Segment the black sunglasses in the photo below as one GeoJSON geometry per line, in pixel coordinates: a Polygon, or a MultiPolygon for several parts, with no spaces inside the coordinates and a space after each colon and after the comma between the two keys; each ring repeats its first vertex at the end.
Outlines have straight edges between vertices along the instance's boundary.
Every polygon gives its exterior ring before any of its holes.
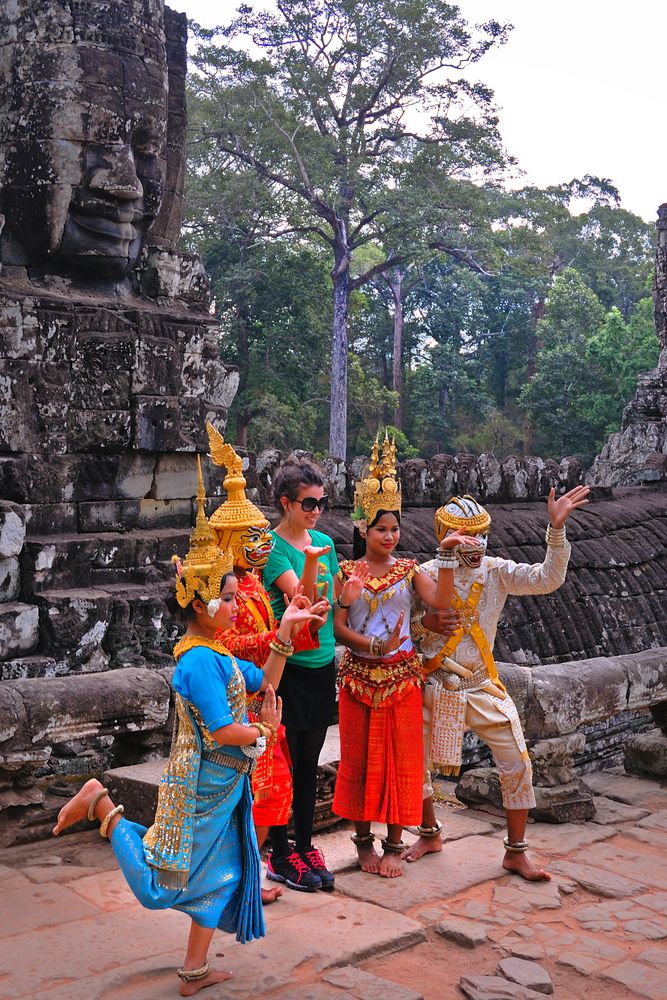
{"type": "Polygon", "coordinates": [[[322,512],[326,511],[328,509],[329,499],[327,495],[323,495],[321,498],[307,497],[302,500],[298,500],[293,501],[300,504],[304,512],[311,513],[317,508],[322,512]]]}

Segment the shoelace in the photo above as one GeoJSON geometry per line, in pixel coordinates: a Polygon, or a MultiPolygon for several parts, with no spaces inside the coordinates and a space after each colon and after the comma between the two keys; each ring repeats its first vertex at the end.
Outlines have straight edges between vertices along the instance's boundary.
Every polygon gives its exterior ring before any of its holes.
{"type": "Polygon", "coordinates": [[[314,848],[304,854],[311,868],[326,869],[324,857],[320,849],[314,848]]]}
{"type": "Polygon", "coordinates": [[[287,859],[288,863],[291,864],[300,875],[309,871],[309,865],[305,863],[297,851],[294,851],[287,859]]]}

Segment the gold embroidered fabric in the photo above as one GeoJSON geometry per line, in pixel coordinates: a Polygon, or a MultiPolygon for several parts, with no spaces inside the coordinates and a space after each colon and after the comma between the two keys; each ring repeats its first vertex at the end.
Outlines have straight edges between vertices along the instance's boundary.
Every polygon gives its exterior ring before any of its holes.
{"type": "Polygon", "coordinates": [[[359,700],[375,708],[382,707],[399,701],[413,688],[423,686],[423,673],[420,659],[415,653],[395,660],[363,658],[346,649],[340,664],[338,684],[342,688],[346,688],[359,700]]]}
{"type": "MultiPolygon", "coordinates": [[[[157,882],[165,888],[182,888],[187,886],[191,859],[196,793],[202,749],[210,752],[219,750],[219,746],[204,724],[202,717],[196,706],[175,693],[176,722],[170,757],[160,782],[155,820],[143,839],[144,852],[147,862],[158,871],[157,882]]],[[[245,681],[234,657],[230,657],[232,662],[232,674],[225,690],[234,722],[242,722],[245,714],[245,681]]],[[[220,644],[195,636],[186,636],[175,647],[174,654],[177,659],[189,649],[202,646],[230,655],[220,644]]]]}

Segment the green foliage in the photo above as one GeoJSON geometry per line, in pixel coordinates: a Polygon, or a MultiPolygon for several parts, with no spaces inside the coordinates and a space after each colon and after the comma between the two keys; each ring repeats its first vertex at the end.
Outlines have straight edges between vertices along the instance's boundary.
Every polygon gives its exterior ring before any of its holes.
{"type": "Polygon", "coordinates": [[[287,0],[265,11],[242,5],[232,22],[218,32],[200,32],[189,87],[189,142],[183,246],[202,255],[211,276],[221,328],[221,355],[240,369],[240,389],[229,416],[239,444],[326,451],[331,397],[340,390],[346,356],[349,453],[366,453],[378,426],[402,417],[399,456],[465,449],[502,455],[526,449],[556,457],[573,452],[590,459],[619,421],[640,373],[654,366],[658,350],[646,285],[651,273],[655,234],[650,226],[620,207],[618,192],[608,179],[589,176],[541,189],[502,190],[502,171],[510,161],[502,146],[492,92],[472,76],[488,48],[504,42],[508,29],[493,20],[473,31],[455,5],[436,0],[287,0]],[[393,390],[395,342],[400,379],[402,398],[393,390]]]}
{"type": "Polygon", "coordinates": [[[541,345],[536,357],[534,374],[521,393],[521,401],[535,428],[538,451],[546,456],[558,457],[568,453],[578,453],[588,462],[602,446],[608,435],[619,428],[624,406],[634,393],[638,373],[654,366],[658,356],[658,343],[653,324],[650,298],[640,300],[633,310],[629,323],[625,322],[618,308],[614,307],[606,314],[598,297],[585,284],[576,270],[568,269],[555,280],[547,301],[544,319],[539,322],[537,330],[541,345]]]}

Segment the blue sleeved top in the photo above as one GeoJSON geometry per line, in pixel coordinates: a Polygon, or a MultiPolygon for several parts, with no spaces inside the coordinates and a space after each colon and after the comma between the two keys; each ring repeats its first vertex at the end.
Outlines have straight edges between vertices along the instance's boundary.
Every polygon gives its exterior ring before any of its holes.
{"type": "MultiPolygon", "coordinates": [[[[205,646],[198,646],[190,649],[179,658],[172,681],[174,688],[181,697],[196,707],[208,731],[213,733],[222,727],[240,721],[233,712],[228,699],[227,689],[232,676],[232,659],[205,646]]],[[[263,679],[263,671],[247,660],[236,659],[236,663],[244,679],[246,691],[252,693],[260,689],[263,679]]]]}

